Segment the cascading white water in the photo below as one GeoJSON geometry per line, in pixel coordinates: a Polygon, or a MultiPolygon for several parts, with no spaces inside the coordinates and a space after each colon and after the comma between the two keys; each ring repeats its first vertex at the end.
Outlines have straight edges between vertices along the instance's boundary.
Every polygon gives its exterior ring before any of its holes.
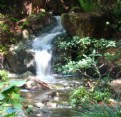
{"type": "Polygon", "coordinates": [[[52,54],[51,49],[52,45],[51,44],[52,40],[57,36],[65,32],[65,31],[62,26],[61,23],[61,21],[60,16],[56,16],[57,23],[56,25],[52,30],[45,33],[44,33],[38,37],[34,39],[32,46],[35,53],[36,70],[37,78],[38,78],[43,81],[48,82],[53,82],[54,80],[54,79],[51,75],[51,59],[52,55],[51,52],[52,54]]]}

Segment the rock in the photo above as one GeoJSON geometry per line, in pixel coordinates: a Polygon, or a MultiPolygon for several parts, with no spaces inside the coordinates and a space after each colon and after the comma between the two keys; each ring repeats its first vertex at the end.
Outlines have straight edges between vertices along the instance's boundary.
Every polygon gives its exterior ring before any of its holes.
{"type": "Polygon", "coordinates": [[[22,32],[22,33],[24,40],[27,39],[28,41],[29,37],[29,33],[28,30],[24,29],[22,32]]]}
{"type": "Polygon", "coordinates": [[[37,91],[44,90],[42,89],[46,90],[44,89],[49,89],[49,88],[48,84],[38,79],[34,76],[29,76],[27,79],[27,81],[25,85],[23,87],[26,89],[37,91]]]}
{"type": "Polygon", "coordinates": [[[79,36],[81,38],[85,37],[98,38],[111,38],[113,33],[110,31],[112,31],[106,24],[107,21],[110,21],[110,18],[105,14],[107,13],[97,12],[89,12],[87,13],[68,13],[62,14],[61,18],[62,22],[63,25],[67,32],[70,36],[79,36]]]}
{"type": "Polygon", "coordinates": [[[48,102],[46,105],[46,107],[51,108],[56,108],[57,107],[57,103],[53,102],[48,102]]]}
{"type": "Polygon", "coordinates": [[[26,72],[21,75],[20,76],[21,79],[25,79],[29,77],[29,76],[33,76],[34,74],[31,73],[33,72],[28,71],[26,72]]]}
{"type": "Polygon", "coordinates": [[[47,94],[49,99],[52,99],[57,101],[58,99],[59,101],[59,92],[57,91],[50,91],[52,92],[48,92],[48,94],[47,94]]]}
{"type": "Polygon", "coordinates": [[[121,91],[121,77],[120,79],[116,79],[110,82],[112,83],[109,84],[110,88],[111,89],[117,93],[120,93],[121,91]]]}
{"type": "Polygon", "coordinates": [[[22,34],[23,38],[22,36],[23,40],[25,37],[25,39],[29,39],[31,34],[37,35],[37,33],[42,31],[45,27],[49,27],[51,25],[55,23],[55,19],[51,14],[47,13],[40,13],[34,16],[32,16],[32,15],[23,20],[18,21],[17,24],[19,27],[22,27],[22,34]]]}
{"type": "Polygon", "coordinates": [[[18,74],[24,73],[28,71],[32,71],[30,72],[35,73],[35,64],[34,57],[34,53],[24,47],[24,45],[20,44],[17,46],[12,45],[9,50],[7,54],[5,56],[4,63],[4,67],[10,71],[18,74]]]}
{"type": "Polygon", "coordinates": [[[44,104],[40,102],[36,102],[38,103],[35,103],[35,106],[39,108],[45,107],[44,106],[44,104]]]}

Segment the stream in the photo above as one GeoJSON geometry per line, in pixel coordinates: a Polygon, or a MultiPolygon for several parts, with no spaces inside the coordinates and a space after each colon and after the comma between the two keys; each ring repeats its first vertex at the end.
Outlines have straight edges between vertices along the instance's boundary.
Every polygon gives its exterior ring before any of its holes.
{"type": "Polygon", "coordinates": [[[38,92],[23,92],[22,90],[22,95],[26,100],[28,106],[29,104],[29,106],[32,111],[29,115],[29,117],[79,117],[79,112],[71,107],[70,102],[69,104],[69,99],[70,91],[71,91],[76,87],[80,86],[82,82],[81,81],[80,79],[71,78],[67,78],[63,77],[65,78],[58,78],[54,79],[57,81],[54,83],[49,83],[50,90],[42,90],[38,92]]]}
{"type": "Polygon", "coordinates": [[[32,114],[28,115],[31,117],[76,117],[77,113],[77,112],[74,111],[69,104],[69,96],[70,90],[71,90],[77,85],[80,83],[75,80],[71,80],[70,78],[57,78],[57,77],[52,75],[51,72],[51,66],[52,52],[51,50],[52,46],[51,42],[59,35],[61,35],[65,33],[65,31],[62,26],[61,24],[61,20],[59,16],[57,16],[55,17],[57,22],[55,26],[51,31],[44,33],[40,36],[34,40],[32,45],[33,47],[33,51],[35,52],[36,70],[37,78],[43,81],[48,83],[51,90],[31,93],[25,93],[25,97],[32,106],[33,110],[32,114]]]}
{"type": "MultiPolygon", "coordinates": [[[[30,110],[29,112],[24,115],[24,113],[22,112],[15,117],[80,117],[80,115],[79,108],[73,108],[70,104],[69,100],[70,92],[74,89],[82,85],[83,85],[84,79],[76,78],[72,76],[63,76],[53,75],[54,79],[54,82],[48,84],[50,88],[51,89],[42,89],[37,91],[26,89],[21,88],[20,91],[20,93],[24,100],[24,104],[25,108],[27,106],[30,110]]],[[[16,81],[15,80],[19,82],[20,81],[23,79],[25,79],[25,76],[19,76],[15,75],[17,76],[11,76],[11,82],[12,80],[16,81]]],[[[26,109],[25,110],[26,112],[26,109]]]]}
{"type": "MultiPolygon", "coordinates": [[[[50,89],[35,91],[23,89],[21,89],[21,94],[22,96],[25,100],[25,104],[26,106],[27,104],[31,111],[29,112],[28,117],[79,117],[79,112],[74,109],[73,109],[69,103],[69,99],[70,91],[71,91],[82,84],[81,79],[72,78],[74,77],[72,76],[60,76],[52,74],[51,66],[52,52],[52,41],[57,38],[56,37],[65,33],[66,33],[61,24],[61,20],[59,16],[56,16],[56,22],[55,27],[51,30],[47,32],[42,34],[38,37],[36,37],[32,43],[32,47],[31,51],[35,53],[36,71],[36,78],[49,84],[50,89]]],[[[18,80],[20,79],[22,78],[18,78],[18,80]]]]}

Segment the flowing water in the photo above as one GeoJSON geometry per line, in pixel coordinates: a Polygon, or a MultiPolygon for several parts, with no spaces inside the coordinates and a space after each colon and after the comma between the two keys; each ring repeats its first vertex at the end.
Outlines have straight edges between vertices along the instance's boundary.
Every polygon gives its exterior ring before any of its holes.
{"type": "Polygon", "coordinates": [[[57,36],[62,34],[66,32],[65,31],[62,26],[61,24],[61,20],[59,16],[57,16],[55,17],[57,22],[56,23],[55,27],[52,30],[45,33],[44,33],[38,37],[36,38],[35,39],[33,42],[32,46],[35,53],[36,70],[37,78],[43,81],[48,82],[54,82],[54,79],[52,75],[51,74],[51,66],[52,50],[51,52],[52,45],[51,43],[57,36]]]}
{"type": "Polygon", "coordinates": [[[69,102],[69,97],[70,91],[71,91],[76,87],[80,86],[82,82],[81,83],[80,79],[74,78],[68,78],[62,77],[64,78],[60,78],[56,79],[56,83],[51,83],[50,86],[51,88],[52,89],[39,92],[28,92],[23,95],[26,99],[26,103],[27,101],[30,106],[29,106],[32,111],[33,112],[29,114],[28,117],[80,117],[80,113],[77,108],[72,108],[72,107],[69,102]]]}
{"type": "Polygon", "coordinates": [[[33,112],[28,116],[30,117],[79,117],[79,115],[77,111],[76,111],[72,108],[71,107],[69,103],[69,94],[71,90],[78,86],[80,86],[80,81],[78,81],[72,78],[66,78],[62,76],[60,78],[58,75],[58,77],[51,74],[51,67],[52,49],[51,51],[52,46],[52,42],[54,39],[58,39],[56,37],[64,33],[65,33],[65,31],[62,26],[61,23],[60,17],[59,16],[55,17],[57,22],[56,23],[55,27],[51,29],[52,30],[42,34],[34,40],[32,46],[35,53],[36,71],[37,76],[36,77],[41,80],[48,83],[50,90],[44,90],[37,92],[30,92],[22,93],[23,97],[27,98],[26,99],[26,103],[27,101],[30,106],[31,104],[30,108],[31,108],[33,112]]]}
{"type": "MultiPolygon", "coordinates": [[[[72,89],[73,85],[75,86],[76,81],[63,78],[59,79],[60,78],[54,78],[51,74],[51,67],[52,49],[51,51],[52,45],[52,41],[58,36],[64,33],[65,33],[65,31],[62,26],[61,24],[61,20],[59,16],[58,16],[56,17],[55,17],[57,22],[54,28],[47,32],[42,34],[34,40],[32,46],[35,53],[36,70],[37,78],[43,81],[48,82],[50,87],[51,87],[51,90],[47,91],[38,92],[32,93],[25,93],[25,96],[30,105],[34,105],[32,111],[33,109],[33,113],[28,116],[33,117],[78,117],[77,111],[76,113],[75,110],[71,109],[69,103],[68,104],[69,99],[69,95],[70,89],[72,89]]],[[[77,84],[78,86],[78,83],[77,84]]]]}

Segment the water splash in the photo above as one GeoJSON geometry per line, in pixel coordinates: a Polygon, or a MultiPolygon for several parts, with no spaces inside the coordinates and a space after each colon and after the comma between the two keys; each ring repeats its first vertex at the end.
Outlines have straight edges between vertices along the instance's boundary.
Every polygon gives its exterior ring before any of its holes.
{"type": "Polygon", "coordinates": [[[43,81],[48,82],[54,82],[54,78],[51,74],[51,63],[52,53],[51,49],[52,47],[51,43],[54,38],[59,35],[63,33],[65,33],[65,31],[62,26],[61,24],[61,20],[59,16],[56,16],[57,23],[56,25],[52,30],[45,33],[44,33],[38,37],[34,39],[32,46],[35,53],[36,70],[37,78],[38,78],[43,81]]]}

